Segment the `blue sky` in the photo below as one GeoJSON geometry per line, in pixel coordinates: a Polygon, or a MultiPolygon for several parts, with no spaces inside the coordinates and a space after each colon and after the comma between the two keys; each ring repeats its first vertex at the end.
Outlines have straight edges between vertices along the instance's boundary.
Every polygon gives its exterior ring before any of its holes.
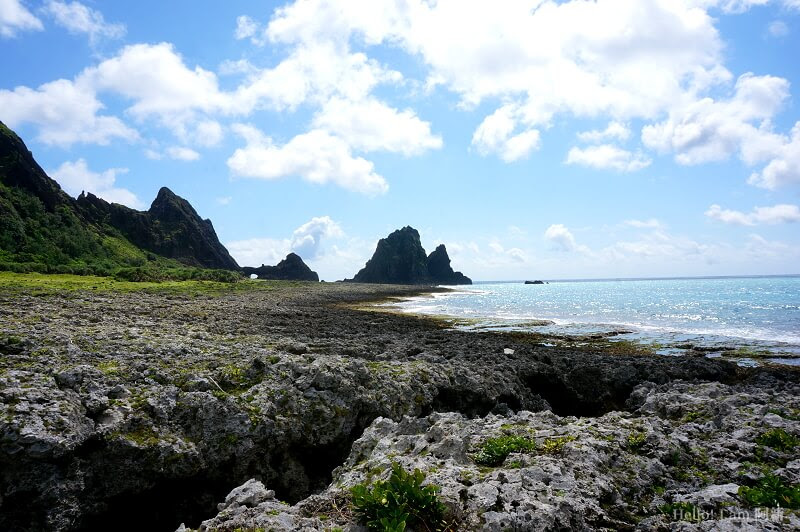
{"type": "Polygon", "coordinates": [[[189,0],[121,2],[0,0],[0,119],[21,134],[41,165],[73,196],[83,190],[145,210],[161,185],[170,187],[212,220],[220,238],[241,265],[274,264],[290,251],[296,251],[326,280],[351,277],[372,253],[377,239],[406,224],[419,229],[426,250],[445,242],[456,268],[478,280],[800,273],[800,93],[800,0],[603,0],[478,2],[462,0],[239,2],[189,0]]]}

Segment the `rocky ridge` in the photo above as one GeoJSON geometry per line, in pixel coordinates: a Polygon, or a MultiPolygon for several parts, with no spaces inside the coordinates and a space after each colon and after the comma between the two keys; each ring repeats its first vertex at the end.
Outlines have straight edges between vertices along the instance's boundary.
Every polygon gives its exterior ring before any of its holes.
{"type": "Polygon", "coordinates": [[[219,269],[238,270],[238,265],[219,241],[210,220],[203,220],[189,203],[166,188],[162,188],[148,211],[143,212],[108,202],[91,194],[81,194],[77,200],[66,194],[57,183],[43,171],[24,142],[0,121],[0,268],[5,269],[13,265],[20,271],[48,271],[75,267],[80,270],[90,268],[103,270],[108,275],[114,268],[146,265],[159,260],[169,267],[185,265],[219,269]]]}

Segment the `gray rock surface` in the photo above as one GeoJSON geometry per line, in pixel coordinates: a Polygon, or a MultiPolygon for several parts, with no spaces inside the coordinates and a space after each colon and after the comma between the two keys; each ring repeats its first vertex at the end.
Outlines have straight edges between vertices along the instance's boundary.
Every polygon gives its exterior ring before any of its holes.
{"type": "MultiPolygon", "coordinates": [[[[568,341],[516,333],[465,332],[449,329],[446,323],[383,312],[363,312],[364,302],[419,293],[410,288],[327,283],[302,285],[255,282],[221,291],[195,288],[108,291],[38,286],[0,289],[0,530],[60,530],[129,528],[174,530],[182,523],[195,527],[219,512],[218,520],[234,514],[248,520],[256,508],[266,508],[277,529],[323,529],[347,507],[346,488],[365,472],[352,464],[336,472],[337,496],[330,489],[333,469],[357,455],[377,463],[381,447],[369,447],[374,439],[386,447],[405,445],[411,453],[430,431],[439,441],[421,460],[449,460],[468,471],[469,444],[503,426],[525,420],[540,436],[585,425],[606,430],[636,422],[648,430],[647,448],[664,454],[662,436],[688,452],[712,431],[729,436],[714,465],[726,475],[701,485],[675,488],[676,497],[738,480],[737,457],[753,452],[756,429],[767,424],[797,433],[797,422],[767,410],[794,407],[787,387],[798,381],[795,374],[767,368],[749,370],[701,357],[667,358],[636,354],[604,339],[568,341]],[[252,502],[218,509],[232,489],[252,479],[256,482],[231,500],[252,494],[252,502]],[[669,428],[689,410],[715,407],[680,430],[669,428]],[[679,380],[715,381],[703,396],[688,384],[667,384],[679,380]],[[751,400],[726,386],[752,386],[751,400]],[[737,423],[724,421],[732,412],[741,417],[737,423]]],[[[602,511],[620,523],[628,517],[607,512],[602,494],[624,497],[630,483],[610,472],[591,487],[572,470],[551,460],[526,473],[525,482],[557,483],[565,493],[587,489],[587,495],[573,498],[588,524],[602,511]]],[[[640,491],[660,472],[660,460],[638,462],[633,486],[640,491]]],[[[498,476],[495,483],[474,483],[474,500],[487,500],[506,483],[498,476]]],[[[504,505],[481,510],[494,523],[507,518],[504,505]]],[[[615,452],[597,453],[598,467],[616,467],[615,452]]],[[[780,472],[788,478],[798,478],[796,456],[780,472]]],[[[584,449],[595,441],[581,437],[566,447],[584,449]]],[[[430,479],[455,489],[454,481],[431,474],[430,479]]],[[[549,494],[548,505],[564,505],[549,494]]]]}

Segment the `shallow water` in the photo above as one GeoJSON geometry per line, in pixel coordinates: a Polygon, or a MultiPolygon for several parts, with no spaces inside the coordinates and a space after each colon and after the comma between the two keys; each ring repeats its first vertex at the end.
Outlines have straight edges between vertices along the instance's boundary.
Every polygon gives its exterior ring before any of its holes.
{"type": "Polygon", "coordinates": [[[454,292],[415,298],[399,303],[403,311],[433,315],[444,315],[471,320],[467,328],[529,330],[546,333],[573,335],[596,333],[623,332],[617,338],[651,344],[662,355],[678,355],[691,345],[707,350],[711,354],[724,352],[730,357],[732,350],[743,363],[752,364],[754,359],[768,359],[785,364],[800,365],[800,276],[748,277],[642,280],[555,281],[542,285],[526,285],[521,282],[481,283],[465,287],[456,287],[454,292]],[[542,325],[535,320],[548,320],[550,324],[542,325]]]}

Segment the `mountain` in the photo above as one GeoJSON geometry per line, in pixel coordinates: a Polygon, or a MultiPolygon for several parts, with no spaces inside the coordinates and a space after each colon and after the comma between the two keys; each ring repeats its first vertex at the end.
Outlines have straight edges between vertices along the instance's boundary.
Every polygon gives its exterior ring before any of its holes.
{"type": "Polygon", "coordinates": [[[444,244],[440,244],[427,258],[427,265],[429,273],[437,284],[452,285],[459,285],[472,284],[472,280],[460,272],[454,271],[450,265],[451,261],[444,244]]]}
{"type": "Polygon", "coordinates": [[[117,204],[112,204],[90,193],[82,193],[78,198],[76,204],[89,221],[99,225],[108,225],[116,229],[130,242],[143,249],[162,256],[176,260],[186,265],[209,268],[235,270],[239,269],[238,265],[218,239],[210,219],[203,220],[186,200],[176,195],[166,187],[162,187],[148,211],[139,211],[117,204]]]}
{"type": "Polygon", "coordinates": [[[421,244],[419,233],[413,227],[407,226],[392,233],[378,242],[375,253],[362,270],[355,275],[351,282],[393,284],[471,284],[471,280],[459,272],[454,272],[450,266],[450,260],[444,245],[440,245],[429,257],[421,244]]]}
{"type": "Polygon", "coordinates": [[[263,265],[257,268],[249,267],[243,267],[242,270],[247,277],[254,274],[260,279],[273,280],[298,280],[319,282],[318,274],[310,269],[296,253],[289,253],[286,258],[282,260],[275,266],[267,266],[263,265]]]}
{"type": "Polygon", "coordinates": [[[163,187],[149,210],[142,212],[108,202],[91,194],[84,194],[77,200],[69,196],[38,165],[22,140],[0,121],[0,269],[23,271],[65,272],[109,274],[120,268],[151,265],[168,267],[193,266],[235,270],[239,267],[219,241],[210,221],[201,219],[188,202],[163,187]]]}

